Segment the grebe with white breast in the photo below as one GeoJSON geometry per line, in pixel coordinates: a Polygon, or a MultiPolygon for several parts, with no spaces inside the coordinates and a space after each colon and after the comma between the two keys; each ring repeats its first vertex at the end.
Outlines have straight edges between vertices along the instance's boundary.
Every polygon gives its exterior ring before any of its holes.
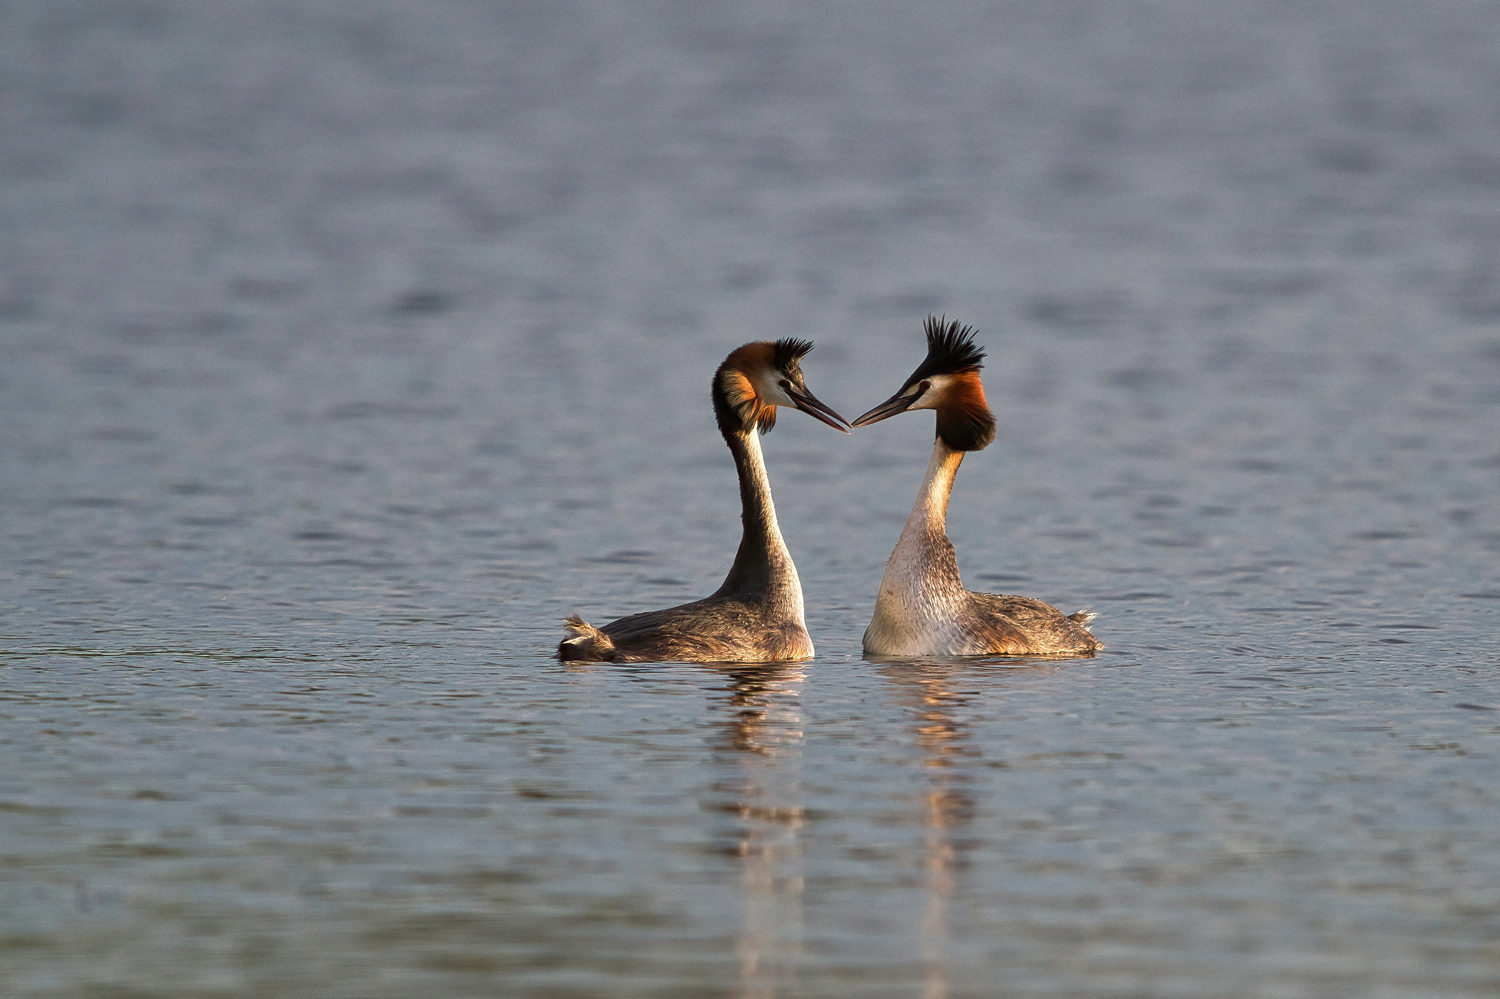
{"type": "Polygon", "coordinates": [[[863,640],[865,654],[901,657],[940,655],[1087,655],[1104,646],[1089,632],[1090,610],[1066,616],[1051,605],[1032,598],[967,591],[961,581],[954,548],[946,534],[945,517],[956,474],[966,452],[985,449],[996,437],[996,424],[986,400],[979,373],[985,354],[973,341],[973,328],[929,316],[925,324],[929,354],[893,397],[853,421],[854,428],[869,425],[910,410],[935,409],[937,435],[931,459],[914,507],[883,573],[874,614],[863,640]]]}
{"type": "Polygon", "coordinates": [[[731,352],[713,376],[711,395],[718,426],[735,460],[740,484],[743,530],[741,542],[730,572],[719,589],[706,598],[675,607],[632,615],[596,628],[576,614],[566,620],[567,636],[558,646],[559,659],[625,662],[668,661],[709,662],[770,662],[812,658],[814,649],[804,621],[803,597],[797,572],[779,529],[759,439],[775,425],[777,406],[790,406],[848,434],[848,422],[808,391],[799,362],[814,346],[808,340],[787,338],[749,343],[731,352]]]}

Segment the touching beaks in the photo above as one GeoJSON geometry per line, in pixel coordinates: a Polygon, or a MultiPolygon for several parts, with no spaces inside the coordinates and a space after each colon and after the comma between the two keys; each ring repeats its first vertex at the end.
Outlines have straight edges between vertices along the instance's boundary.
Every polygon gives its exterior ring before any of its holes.
{"type": "Polygon", "coordinates": [[[781,387],[797,409],[845,433],[851,432],[848,421],[804,389],[800,389],[784,381],[781,387]]]}
{"type": "Polygon", "coordinates": [[[906,411],[921,397],[923,389],[921,385],[903,389],[891,398],[873,408],[853,421],[851,426],[856,428],[879,422],[906,411]]]}

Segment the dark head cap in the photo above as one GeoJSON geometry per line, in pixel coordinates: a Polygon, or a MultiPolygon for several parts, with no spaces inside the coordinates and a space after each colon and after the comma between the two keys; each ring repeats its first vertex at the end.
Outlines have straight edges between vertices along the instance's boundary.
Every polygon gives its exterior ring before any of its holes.
{"type": "Polygon", "coordinates": [[[911,384],[933,375],[976,371],[982,368],[986,352],[974,343],[975,327],[929,315],[923,325],[928,345],[928,355],[906,383],[911,384]]]}
{"type": "Polygon", "coordinates": [[[814,397],[806,385],[799,361],[814,347],[811,341],[794,338],[785,338],[775,341],[760,341],[746,344],[730,353],[715,374],[713,395],[716,418],[724,434],[747,433],[754,427],[767,434],[775,425],[778,405],[792,406],[837,429],[848,433],[844,419],[814,397]]]}
{"type": "Polygon", "coordinates": [[[937,414],[937,434],[951,448],[962,451],[980,450],[989,445],[996,435],[995,420],[987,404],[979,372],[986,352],[973,341],[975,330],[971,327],[929,316],[924,327],[928,343],[928,355],[893,397],[855,420],[855,427],[868,425],[912,409],[934,409],[937,414]]]}

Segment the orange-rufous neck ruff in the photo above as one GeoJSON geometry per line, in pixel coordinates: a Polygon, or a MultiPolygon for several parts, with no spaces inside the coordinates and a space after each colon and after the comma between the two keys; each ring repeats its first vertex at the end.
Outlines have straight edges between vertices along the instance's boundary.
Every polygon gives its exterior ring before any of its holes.
{"type": "Polygon", "coordinates": [[[996,432],[994,416],[989,409],[978,368],[953,374],[937,412],[937,433],[953,450],[966,451],[981,450],[993,442],[996,432]]]}

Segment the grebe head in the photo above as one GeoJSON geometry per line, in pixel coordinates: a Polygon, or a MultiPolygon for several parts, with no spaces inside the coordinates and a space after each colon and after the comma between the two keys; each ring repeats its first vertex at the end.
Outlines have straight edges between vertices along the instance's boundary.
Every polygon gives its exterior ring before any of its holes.
{"type": "Polygon", "coordinates": [[[775,426],[777,406],[790,406],[846,433],[850,432],[847,421],[815,397],[807,388],[799,361],[814,347],[810,341],[792,338],[784,338],[776,341],[759,341],[746,344],[731,352],[715,373],[713,394],[716,414],[721,430],[726,433],[747,433],[756,426],[763,434],[775,426]]]}
{"type": "Polygon", "coordinates": [[[932,409],[937,411],[937,434],[954,450],[965,451],[982,450],[994,440],[996,433],[995,419],[988,406],[979,373],[986,352],[973,342],[974,328],[929,316],[924,327],[928,343],[928,355],[894,396],[852,421],[854,427],[866,426],[909,410],[932,409]]]}

